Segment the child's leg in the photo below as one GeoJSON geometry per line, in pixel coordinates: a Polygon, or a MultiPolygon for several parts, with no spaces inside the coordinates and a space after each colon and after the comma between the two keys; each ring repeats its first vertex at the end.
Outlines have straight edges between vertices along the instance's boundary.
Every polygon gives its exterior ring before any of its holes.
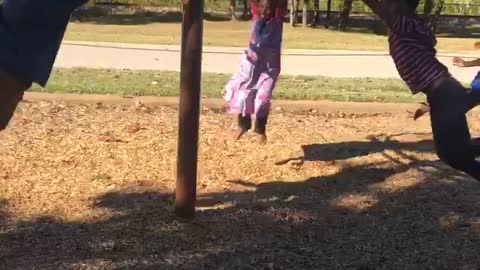
{"type": "Polygon", "coordinates": [[[276,84],[278,78],[279,70],[272,69],[267,73],[263,73],[260,77],[261,84],[258,88],[257,94],[255,100],[255,112],[256,116],[254,132],[258,134],[261,143],[265,143],[267,139],[266,134],[266,128],[270,111],[272,94],[276,84]]]}
{"type": "Polygon", "coordinates": [[[62,1],[48,0],[41,1],[33,0],[3,0],[0,7],[0,39],[1,43],[0,50],[0,130],[5,129],[14,113],[18,103],[22,100],[23,92],[29,88],[33,82],[45,85],[52,69],[65,29],[71,14],[75,8],[87,2],[87,0],[66,0],[62,1]]]}
{"type": "Polygon", "coordinates": [[[31,86],[31,82],[25,82],[17,79],[11,75],[5,72],[0,70],[0,131],[5,129],[13,116],[14,113],[17,106],[22,99],[24,92],[31,86]]]}
{"type": "Polygon", "coordinates": [[[262,135],[266,134],[266,128],[268,120],[268,115],[266,116],[258,117],[255,119],[255,123],[254,132],[258,134],[262,135]]]}
{"type": "Polygon", "coordinates": [[[268,117],[268,115],[266,116],[256,117],[255,122],[255,126],[254,131],[259,137],[259,142],[260,144],[264,144],[267,142],[266,129],[268,117]]]}
{"type": "Polygon", "coordinates": [[[462,86],[457,82],[447,82],[432,91],[428,96],[428,101],[430,105],[431,122],[435,145],[437,153],[440,159],[452,167],[466,173],[480,181],[480,163],[475,160],[475,154],[471,143],[471,139],[465,113],[470,105],[468,94],[464,91],[462,86]]]}
{"type": "MultiPolygon", "coordinates": [[[[472,89],[472,91],[469,91],[468,94],[469,101],[468,102],[467,112],[479,105],[480,105],[480,90],[476,91],[472,89]]],[[[422,102],[419,107],[415,112],[413,117],[415,121],[416,120],[426,114],[430,112],[430,108],[429,104],[425,103],[422,102]]]]}
{"type": "Polygon", "coordinates": [[[235,135],[235,139],[238,140],[247,132],[251,129],[252,125],[252,122],[251,115],[247,115],[243,116],[242,114],[238,114],[237,117],[237,123],[238,127],[236,132],[235,135]]]}
{"type": "Polygon", "coordinates": [[[247,115],[243,116],[242,114],[238,114],[238,127],[246,131],[250,130],[252,127],[252,122],[251,115],[247,115]]]}

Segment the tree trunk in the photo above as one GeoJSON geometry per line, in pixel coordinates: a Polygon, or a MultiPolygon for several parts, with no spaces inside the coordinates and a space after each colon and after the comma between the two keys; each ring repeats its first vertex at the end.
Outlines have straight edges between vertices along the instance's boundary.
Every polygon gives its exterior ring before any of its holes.
{"type": "Polygon", "coordinates": [[[332,4],[332,0],[327,0],[327,12],[326,19],[325,28],[329,28],[330,27],[331,15],[332,4]]]}
{"type": "Polygon", "coordinates": [[[295,0],[291,0],[290,3],[291,3],[290,12],[290,24],[293,28],[295,25],[295,21],[296,23],[295,18],[296,14],[295,13],[295,0]]]}
{"type": "Polygon", "coordinates": [[[308,0],[304,0],[303,3],[303,7],[302,20],[302,24],[303,28],[309,27],[308,26],[308,20],[307,22],[308,14],[308,0]]]}
{"type": "Polygon", "coordinates": [[[428,23],[429,23],[431,19],[432,12],[434,7],[434,3],[433,0],[425,0],[424,8],[423,13],[423,18],[427,24],[428,23]]]}
{"type": "Polygon", "coordinates": [[[437,3],[437,7],[436,7],[434,15],[430,22],[430,27],[432,31],[435,34],[437,32],[438,22],[440,18],[444,8],[445,0],[438,0],[437,3]]]}
{"type": "Polygon", "coordinates": [[[236,0],[230,0],[230,5],[231,19],[232,21],[236,21],[237,19],[235,14],[236,4],[236,0]]]}
{"type": "Polygon", "coordinates": [[[320,0],[313,0],[313,4],[314,12],[313,20],[311,26],[314,27],[318,26],[320,23],[320,0]]]}
{"type": "Polygon", "coordinates": [[[299,12],[300,0],[295,0],[295,17],[294,15],[295,26],[298,22],[298,16],[299,12]]]}
{"type": "Polygon", "coordinates": [[[243,0],[243,6],[242,17],[245,19],[247,19],[248,13],[248,0],[243,0]]]}
{"type": "Polygon", "coordinates": [[[338,27],[341,31],[345,31],[347,29],[349,21],[349,17],[351,12],[353,0],[344,0],[343,10],[342,11],[340,17],[340,21],[338,27]]]}
{"type": "Polygon", "coordinates": [[[327,20],[330,20],[331,18],[332,1],[333,0],[328,0],[327,3],[327,20]]]}

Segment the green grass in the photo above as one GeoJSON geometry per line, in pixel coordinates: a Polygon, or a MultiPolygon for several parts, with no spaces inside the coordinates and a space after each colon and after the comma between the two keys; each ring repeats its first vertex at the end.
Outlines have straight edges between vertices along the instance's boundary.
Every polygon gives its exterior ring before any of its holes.
{"type": "MultiPolygon", "coordinates": [[[[32,91],[59,93],[94,94],[106,94],[136,96],[177,96],[179,92],[179,74],[175,72],[107,70],[93,69],[59,69],[54,72],[48,85],[44,90],[36,86],[32,91]]],[[[321,100],[367,102],[368,101],[406,103],[424,100],[422,95],[413,96],[399,79],[380,79],[358,78],[352,79],[321,77],[295,76],[282,76],[275,90],[275,99],[286,100],[321,100]]],[[[229,79],[229,75],[205,73],[203,77],[202,96],[210,98],[220,98],[222,89],[229,79]]]]}
{"type": "MultiPolygon", "coordinates": [[[[181,25],[177,23],[151,23],[132,25],[104,24],[89,23],[71,23],[66,34],[66,40],[77,41],[112,42],[149,44],[176,45],[180,44],[181,36],[181,25]]],[[[316,29],[296,27],[295,28],[285,25],[284,42],[284,49],[321,49],[386,51],[388,47],[386,37],[368,33],[341,32],[322,29],[316,29]]],[[[221,22],[205,21],[204,32],[204,46],[222,46],[243,47],[247,46],[251,26],[251,22],[221,22]]],[[[437,48],[440,52],[473,52],[475,40],[462,38],[445,38],[439,37],[437,48]]]]}

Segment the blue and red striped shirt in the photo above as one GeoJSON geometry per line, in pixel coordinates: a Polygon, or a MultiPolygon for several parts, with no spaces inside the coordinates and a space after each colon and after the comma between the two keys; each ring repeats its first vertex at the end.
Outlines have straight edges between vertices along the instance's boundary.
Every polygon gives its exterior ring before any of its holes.
{"type": "Polygon", "coordinates": [[[420,17],[416,16],[405,16],[399,17],[394,25],[390,30],[389,35],[389,40],[390,54],[392,57],[400,76],[411,90],[414,94],[420,92],[426,91],[436,79],[449,74],[448,68],[441,63],[436,57],[436,40],[433,33],[420,17]]]}

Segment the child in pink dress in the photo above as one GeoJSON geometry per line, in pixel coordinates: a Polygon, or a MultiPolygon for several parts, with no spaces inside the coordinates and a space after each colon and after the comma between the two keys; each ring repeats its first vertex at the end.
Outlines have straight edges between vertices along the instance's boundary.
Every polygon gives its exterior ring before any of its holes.
{"type": "Polygon", "coordinates": [[[279,76],[281,68],[280,62],[283,27],[283,18],[287,12],[287,4],[286,0],[253,0],[252,4],[253,24],[249,48],[245,50],[245,54],[240,63],[239,69],[233,76],[224,89],[224,98],[229,104],[229,113],[238,115],[238,129],[235,136],[236,139],[240,139],[246,132],[252,128],[252,115],[255,115],[254,131],[259,137],[260,143],[265,143],[267,139],[266,134],[266,127],[269,114],[272,95],[274,88],[279,76]]]}

